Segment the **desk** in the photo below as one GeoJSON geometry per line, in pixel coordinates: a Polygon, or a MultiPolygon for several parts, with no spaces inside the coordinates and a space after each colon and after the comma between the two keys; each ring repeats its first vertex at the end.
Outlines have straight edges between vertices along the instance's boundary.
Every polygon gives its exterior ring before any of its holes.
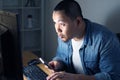
{"type": "MultiPolygon", "coordinates": [[[[27,64],[30,60],[38,58],[38,57],[31,52],[26,51],[22,53],[24,54],[22,55],[23,59],[23,66],[27,66],[27,64]]],[[[49,69],[45,67],[45,65],[41,63],[37,65],[39,67],[48,75],[52,74],[51,73],[49,69]]],[[[27,78],[23,75],[24,80],[27,80],[27,78]]]]}
{"type": "Polygon", "coordinates": [[[32,60],[35,59],[39,58],[36,56],[36,55],[29,51],[26,51],[22,52],[22,58],[23,66],[27,66],[27,63],[32,60]]]}

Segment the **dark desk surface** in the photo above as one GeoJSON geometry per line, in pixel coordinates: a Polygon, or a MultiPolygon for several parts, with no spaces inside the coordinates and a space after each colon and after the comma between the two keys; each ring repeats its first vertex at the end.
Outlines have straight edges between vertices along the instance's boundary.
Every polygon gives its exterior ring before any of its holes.
{"type": "Polygon", "coordinates": [[[36,55],[29,51],[24,51],[23,53],[22,51],[22,56],[23,66],[27,66],[27,63],[31,60],[38,58],[36,55]]]}

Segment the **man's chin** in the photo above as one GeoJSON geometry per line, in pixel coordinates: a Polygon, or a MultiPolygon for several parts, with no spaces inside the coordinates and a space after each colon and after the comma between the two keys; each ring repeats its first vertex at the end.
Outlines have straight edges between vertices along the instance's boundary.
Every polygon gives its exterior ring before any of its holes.
{"type": "Polygon", "coordinates": [[[61,39],[63,42],[67,42],[69,40],[65,38],[61,38],[61,39]]]}

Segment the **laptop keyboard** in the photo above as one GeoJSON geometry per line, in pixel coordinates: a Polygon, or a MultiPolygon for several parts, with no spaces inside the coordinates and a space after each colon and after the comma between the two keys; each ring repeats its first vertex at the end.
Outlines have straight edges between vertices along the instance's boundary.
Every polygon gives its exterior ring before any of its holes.
{"type": "Polygon", "coordinates": [[[46,80],[47,74],[41,70],[38,66],[34,65],[30,65],[25,67],[24,66],[23,73],[27,78],[27,80],[46,80]]]}

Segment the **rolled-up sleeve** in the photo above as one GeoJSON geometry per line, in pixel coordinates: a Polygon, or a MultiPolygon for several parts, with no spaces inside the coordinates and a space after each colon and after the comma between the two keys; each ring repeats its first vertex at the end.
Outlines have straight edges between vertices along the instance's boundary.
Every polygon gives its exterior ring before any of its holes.
{"type": "Polygon", "coordinates": [[[98,73],[94,75],[96,80],[112,80],[110,76],[108,75],[110,74],[104,73],[98,73]]]}

